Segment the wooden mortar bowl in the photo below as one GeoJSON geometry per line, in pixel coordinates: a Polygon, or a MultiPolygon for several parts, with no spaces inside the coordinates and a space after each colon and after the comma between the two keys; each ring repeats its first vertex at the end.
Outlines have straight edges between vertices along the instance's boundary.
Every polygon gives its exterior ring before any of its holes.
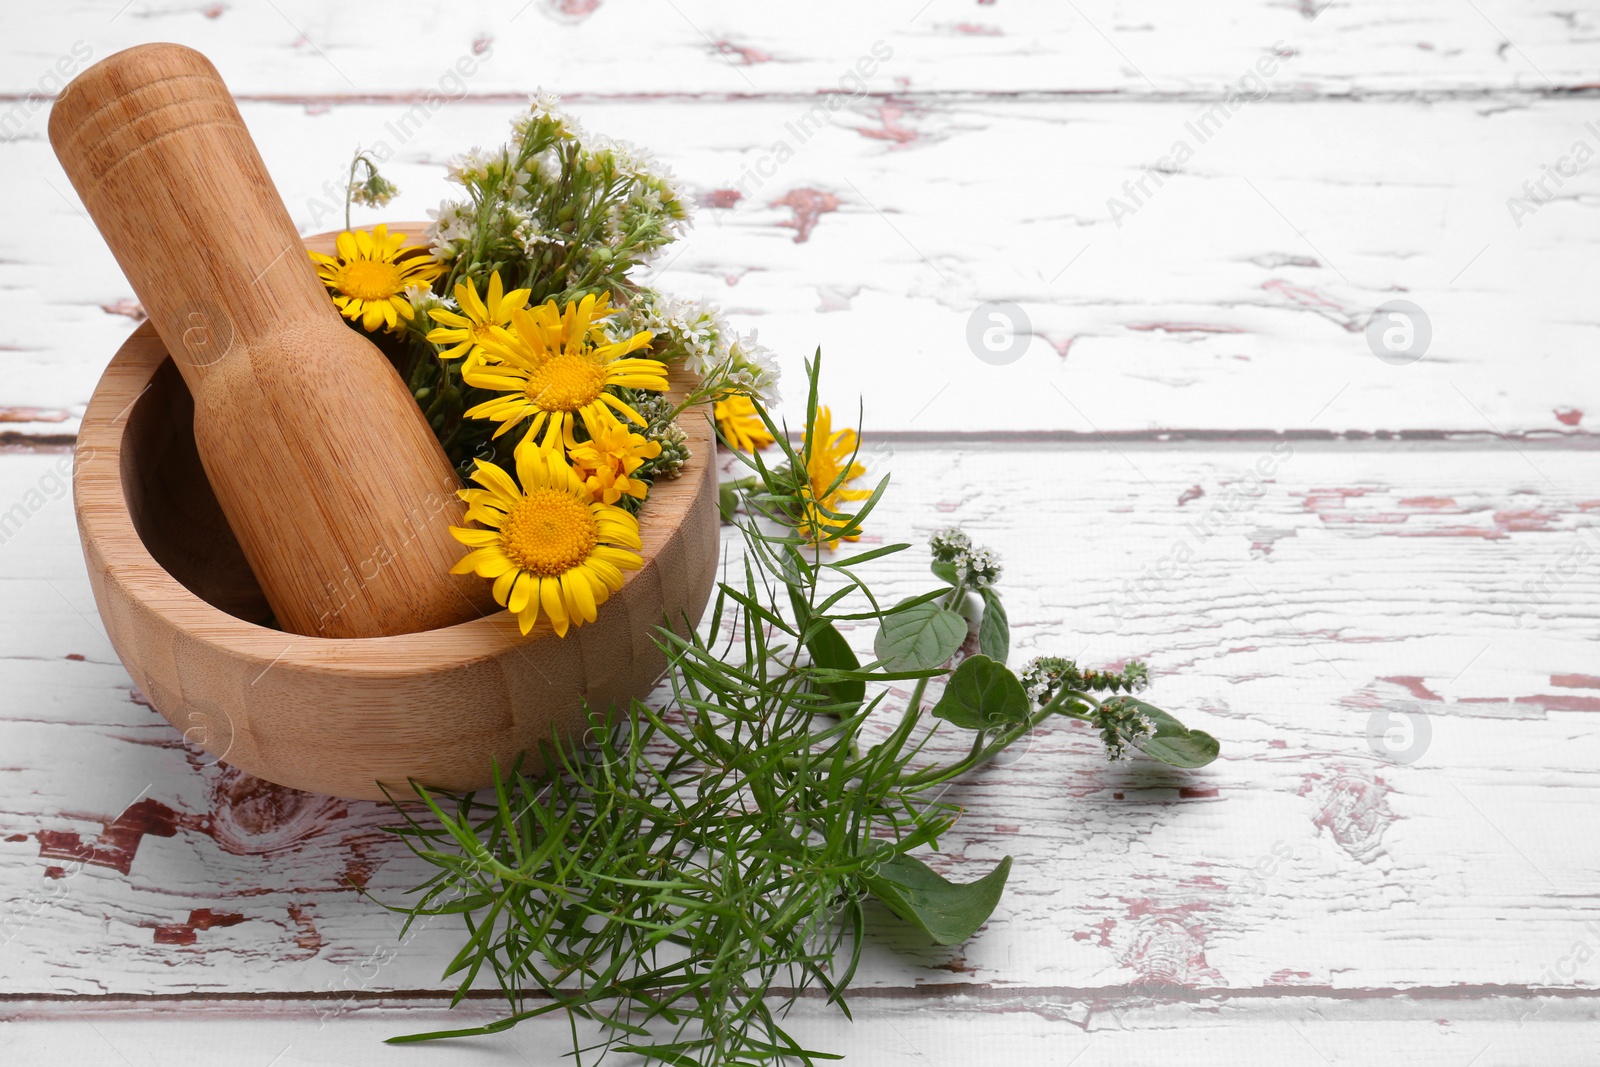
{"type": "MultiPolygon", "coordinates": [[[[136,684],[184,738],[248,773],[284,786],[349,798],[382,799],[381,783],[397,796],[410,794],[408,779],[449,791],[480,788],[492,782],[491,759],[506,767],[526,752],[525,767],[537,767],[537,744],[553,735],[580,736],[587,728],[582,702],[603,708],[649,694],[667,664],[652,635],[668,619],[680,633],[697,623],[713,586],[720,539],[714,443],[709,421],[699,414],[682,420],[693,455],[681,478],[657,482],[641,515],[644,566],[600,609],[598,620],[557,638],[543,619],[525,638],[507,611],[437,630],[380,638],[332,639],[295,635],[261,625],[271,613],[211,490],[193,444],[191,395],[148,321],[116,353],[96,389],[79,431],[74,474],[75,509],[91,585],[111,642],[136,684]]],[[[333,253],[332,233],[306,239],[308,248],[333,253]]],[[[416,239],[424,223],[398,226],[416,239]]],[[[688,380],[674,371],[675,391],[688,380]]]]}

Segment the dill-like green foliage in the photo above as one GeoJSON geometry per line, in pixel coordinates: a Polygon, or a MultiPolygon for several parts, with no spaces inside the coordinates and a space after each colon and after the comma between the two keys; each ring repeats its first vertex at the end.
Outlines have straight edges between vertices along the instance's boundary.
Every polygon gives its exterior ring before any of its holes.
{"type": "MultiPolygon", "coordinates": [[[[782,462],[752,457],[738,526],[744,541],[742,574],[717,586],[704,639],[681,620],[660,632],[672,695],[663,710],[638,701],[624,716],[592,710],[586,745],[557,739],[543,749],[544,775],[502,773],[491,796],[436,796],[417,788],[430,813],[393,830],[438,872],[415,892],[406,925],[427,915],[459,914],[467,940],[445,973],[460,984],[455,1003],[485,973],[504,991],[508,1014],[493,1024],[391,1039],[413,1041],[496,1032],[538,1015],[567,1011],[579,1063],[611,1051],[675,1066],[804,1062],[837,1056],[803,1048],[783,1027],[784,1011],[802,991],[816,988],[848,1014],[844,995],[860,957],[869,893],[943,944],[965,939],[989,916],[1002,890],[1010,859],[975,883],[951,884],[909,855],[950,827],[955,809],[937,798],[944,783],[988,759],[1053,713],[1094,721],[1100,701],[1084,690],[1056,684],[1042,701],[1031,700],[992,646],[962,662],[932,709],[922,701],[930,680],[951,674],[942,628],[969,601],[967,579],[983,567],[948,572],[949,584],[890,608],[880,603],[856,570],[910,545],[836,554],[799,538],[792,528],[805,500],[810,431],[797,448],[768,419],[782,462]],[[973,735],[969,755],[949,766],[920,762],[930,714],[973,735]],[[914,692],[888,735],[867,746],[862,730],[896,680],[914,681],[914,692]],[[893,622],[879,634],[879,661],[861,666],[836,624],[893,622]]],[[[1143,703],[1121,696],[1114,740],[1139,745],[1165,737],[1168,762],[1197,766],[1216,754],[1214,740],[1140,715],[1143,703]]],[[[886,476],[855,514],[824,512],[844,536],[858,531],[887,488],[886,476]]],[[[1085,676],[1053,660],[1052,682],[1074,684],[1085,676]]],[[[808,429],[817,407],[817,363],[809,365],[808,429]]],[[[1134,664],[1119,689],[1143,685],[1143,668],[1134,664]]],[[[993,589],[971,589],[989,604],[993,589]]]]}

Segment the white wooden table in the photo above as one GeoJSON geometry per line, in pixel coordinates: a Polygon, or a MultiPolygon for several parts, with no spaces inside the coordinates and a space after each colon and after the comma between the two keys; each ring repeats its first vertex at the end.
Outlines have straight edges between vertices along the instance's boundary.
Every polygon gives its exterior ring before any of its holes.
{"type": "MultiPolygon", "coordinates": [[[[494,1014],[487,1000],[446,1013],[440,973],[458,933],[440,921],[398,943],[391,919],[353,891],[396,892],[420,871],[384,834],[385,808],[291,793],[212,763],[134,692],[94,613],[65,488],[74,429],[101,369],[131,327],[132,293],[73,196],[44,139],[53,72],[146,40],[178,40],[206,51],[230,83],[296,221],[307,233],[337,224],[329,197],[355,144],[389,143],[404,218],[445,196],[442,161],[467,146],[496,143],[529,89],[555,89],[591,127],[653,147],[709,205],[657,284],[718,300],[780,353],[791,376],[819,342],[835,410],[866,404],[870,464],[896,477],[874,537],[915,538],[954,521],[1002,551],[1021,652],[1151,660],[1156,700],[1223,741],[1223,758],[1197,774],[1104,761],[1089,732],[1061,724],[960,788],[968,813],[946,843],[946,870],[1017,857],[1001,910],[969,945],[931,950],[888,924],[872,943],[850,1025],[811,1000],[796,1011],[798,1029],[863,1064],[1386,1063],[1477,1065],[1592,1062],[1600,1028],[1600,528],[1597,254],[1600,250],[1600,10],[1540,0],[1258,0],[1219,7],[1172,0],[907,0],[772,7],[704,0],[400,0],[377,6],[289,0],[55,0],[0,12],[0,322],[0,516],[0,981],[0,1059],[7,1063],[248,1064],[557,1063],[567,1035],[555,1021],[455,1047],[386,1048],[382,1036],[494,1014]],[[1363,331],[1374,308],[1400,298],[1424,310],[1433,341],[1409,366],[1376,358],[1363,331]],[[1014,363],[985,362],[968,343],[969,319],[989,300],[1020,306],[1034,334],[1014,363]],[[454,97],[422,123],[405,121],[432,94],[454,97]]],[[[909,592],[919,563],[884,576],[909,592]]]]}

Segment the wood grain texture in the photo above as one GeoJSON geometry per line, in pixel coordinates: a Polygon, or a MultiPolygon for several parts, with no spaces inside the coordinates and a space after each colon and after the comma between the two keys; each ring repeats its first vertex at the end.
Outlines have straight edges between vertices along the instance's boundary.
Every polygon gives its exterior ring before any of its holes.
{"type": "MultiPolygon", "coordinates": [[[[846,1062],[897,1065],[1001,1063],[1018,1067],[1125,1067],[1129,1064],[1193,1064],[1197,1067],[1235,1067],[1239,1064],[1365,1064],[1390,1062],[1397,1054],[1422,1067],[1520,1067],[1527,1064],[1580,1064],[1592,1053],[1594,1004],[1551,997],[1528,1002],[1493,997],[1479,1002],[1448,997],[1404,999],[1379,1003],[1293,995],[1201,1001],[1176,1005],[1124,1004],[998,991],[999,996],[946,998],[860,995],[852,999],[853,1023],[814,999],[802,1000],[785,1023],[813,1047],[848,1051],[846,1062]]],[[[434,1002],[401,999],[295,1002],[218,1000],[201,997],[175,1002],[99,1000],[92,1022],[84,1017],[84,1000],[0,1002],[0,1048],[23,1063],[53,1055],[86,1063],[117,1053],[133,1064],[209,1067],[221,1056],[279,1058],[279,1063],[388,1067],[402,1052],[380,1043],[387,1037],[494,1019],[494,1003],[470,1000],[451,1013],[434,1002]]],[[[449,1067],[496,1067],[557,1062],[551,1053],[571,1040],[563,1020],[546,1016],[496,1036],[408,1051],[449,1067]]]]}
{"type": "MultiPolygon", "coordinates": [[[[646,5],[615,0],[395,0],[382,14],[337,5],[71,0],[6,9],[0,104],[0,309],[14,326],[0,382],[0,442],[48,450],[0,457],[0,501],[26,502],[0,553],[0,673],[0,917],[28,917],[0,948],[0,1047],[14,1057],[216,1062],[218,1051],[280,1062],[392,1063],[378,1038],[442,1024],[440,971],[460,937],[442,922],[405,938],[351,886],[392,894],[422,873],[377,832],[382,809],[277,790],[221,766],[140,702],[100,631],[56,481],[93,382],[139,310],[41,142],[56,71],[148,39],[178,40],[211,53],[245,100],[242,110],[302,233],[332,227],[350,148],[388,143],[404,216],[436,204],[449,155],[504,140],[507,117],[536,86],[564,93],[587,126],[652,147],[702,199],[699,228],[650,278],[673,292],[714,297],[777,350],[791,376],[820,341],[834,411],[866,401],[868,463],[896,477],[873,539],[911,539],[954,520],[1003,550],[1020,654],[1152,655],[1156,701],[1223,739],[1225,759],[1196,775],[1104,763],[1086,732],[1062,725],[960,789],[966,813],[936,864],[957,878],[1013,853],[1013,884],[992,922],[964,949],[930,950],[880,911],[851,1025],[805,1000],[796,1025],[859,1064],[1408,1063],[1449,1067],[1589,1062],[1600,1025],[1595,842],[1600,574],[1593,444],[1600,380],[1593,364],[1596,167],[1549,178],[1594,131],[1596,13],[1568,5],[1510,0],[1257,0],[1221,8],[1169,0],[942,0],[770,9],[701,0],[646,5]],[[1360,333],[1374,307],[1409,298],[1433,319],[1434,350],[1408,368],[1380,363],[1360,333]],[[982,364],[967,345],[968,317],[986,300],[1013,300],[1033,319],[1034,341],[1014,365],[982,364]],[[1222,104],[1263,57],[1285,53],[1265,97],[1241,105],[1202,143],[1185,128],[1222,104]],[[1196,151],[1170,173],[1157,168],[1181,138],[1196,151]]],[[[427,1053],[429,1063],[545,1063],[569,1039],[554,1022],[427,1053]]],[[[884,565],[889,596],[923,589],[921,561],[884,565]]]]}
{"type": "MultiPolygon", "coordinates": [[[[1588,435],[1600,408],[1600,368],[1570,355],[1587,349],[1600,325],[1589,291],[1599,244],[1600,167],[1582,170],[1518,228],[1505,203],[1581,137],[1592,116],[1583,100],[1251,103],[1159,188],[1145,176],[1203,109],[1195,104],[994,101],[909,101],[893,123],[916,136],[887,140],[877,105],[852,105],[800,144],[805,106],[783,101],[581,104],[586,125],[654,147],[703,201],[697,229],[646,277],[672,292],[713,297],[775,350],[792,379],[819,343],[865,401],[873,428],[938,433],[1041,431],[1073,435],[1247,432],[1588,435]],[[1361,330],[1375,307],[1397,297],[1417,303],[1433,321],[1433,347],[1418,364],[1393,367],[1374,356],[1361,330]],[[993,367],[973,354],[967,328],[983,301],[1011,300],[1032,319],[1033,340],[1014,364],[993,367]],[[1151,194],[1133,215],[1112,220],[1106,202],[1140,179],[1151,194]],[[756,173],[781,138],[796,150],[769,178],[756,173]],[[1033,164],[1001,165],[1020,150],[1033,164]]],[[[47,147],[23,139],[0,151],[0,174],[24,193],[0,210],[0,309],[19,326],[6,402],[42,410],[76,411],[128,324],[129,289],[92,231],[52,189],[47,147]]],[[[344,163],[353,144],[389,143],[402,196],[386,214],[418,217],[454,188],[442,181],[442,163],[465,146],[501,143],[516,103],[455,104],[400,142],[404,106],[245,105],[244,111],[300,228],[317,231],[341,222],[344,163]]],[[[60,434],[72,420],[31,426],[37,433],[60,434]]]]}
{"type": "MultiPolygon", "coordinates": [[[[1149,697],[1223,741],[1223,759],[1188,775],[1143,762],[1109,765],[1091,731],[1065,722],[1039,732],[1015,759],[982,772],[952,793],[967,811],[932,863],[961,879],[1010,853],[1017,861],[1002,908],[971,944],[937,950],[880,912],[861,981],[957,1004],[966,986],[1078,1001],[1256,995],[1380,998],[1395,990],[1461,998],[1588,995],[1600,982],[1576,945],[1595,953],[1600,852],[1591,836],[1570,832],[1600,800],[1600,683],[1592,659],[1600,586],[1591,457],[1569,451],[1460,451],[1445,465],[1429,450],[1118,447],[929,448],[876,442],[868,435],[868,463],[896,478],[865,544],[922,539],[934,526],[956,521],[1002,552],[1018,661],[1048,651],[1101,663],[1147,655],[1157,680],[1149,697]],[[1412,762],[1401,762],[1408,739],[1372,740],[1406,713],[1424,715],[1432,738],[1412,762]]],[[[384,809],[274,789],[213,761],[142,703],[99,632],[61,501],[40,508],[0,552],[0,584],[34,613],[4,618],[6,769],[0,779],[0,913],[17,915],[35,893],[61,891],[7,945],[4,992],[326,991],[348,980],[366,991],[431,989],[459,934],[440,920],[398,945],[389,918],[352,889],[393,896],[422,870],[377,832],[384,809]],[[50,757],[69,745],[93,777],[70,772],[50,757]],[[360,961],[394,951],[368,978],[350,978],[360,961]]],[[[21,499],[61,458],[45,454],[0,456],[4,499],[21,499]]],[[[914,552],[873,569],[890,599],[926,588],[925,558],[914,552]]],[[[1031,1012],[996,1014],[997,1033],[1031,1012]]],[[[946,755],[965,749],[953,736],[934,743],[946,755]]],[[[848,634],[865,651],[871,633],[848,634]]]]}
{"type": "Polygon", "coordinates": [[[1474,0],[1473,5],[1407,0],[1254,0],[1214,10],[1177,0],[1156,0],[1133,7],[1111,0],[897,0],[871,5],[822,0],[797,11],[761,15],[728,0],[676,0],[671,4],[600,0],[460,0],[443,8],[427,0],[396,0],[375,20],[368,11],[305,0],[273,0],[273,4],[104,0],[66,0],[50,6],[17,6],[5,13],[16,61],[0,76],[0,91],[39,92],[41,79],[77,41],[101,54],[154,38],[182,42],[243,73],[235,91],[253,95],[404,96],[459,92],[450,77],[460,57],[489,56],[493,63],[463,79],[472,91],[519,97],[537,83],[562,92],[611,96],[805,94],[834,90],[878,40],[894,52],[870,83],[879,91],[1082,93],[1108,97],[1226,90],[1276,41],[1305,57],[1297,88],[1335,94],[1465,92],[1520,88],[1542,92],[1594,85],[1595,11],[1550,0],[1474,0]]]}
{"type": "MultiPolygon", "coordinates": [[[[204,55],[178,45],[152,44],[125,50],[94,65],[73,81],[50,115],[50,142],[149,317],[195,400],[191,429],[206,479],[283,630],[323,638],[364,638],[432,630],[477,617],[493,606],[481,583],[449,571],[460,550],[448,528],[464,521],[465,505],[454,496],[460,481],[407,388],[376,344],[346,326],[320,283],[226,87],[204,55]],[[370,576],[362,571],[376,553],[393,546],[389,561],[370,576]],[[328,591],[346,589],[333,611],[328,591]]],[[[147,383],[120,390],[103,379],[89,408],[91,447],[116,452],[99,430],[125,414],[147,383]]],[[[106,534],[98,524],[84,524],[86,539],[106,534]]],[[[110,546],[93,544],[90,551],[110,555],[110,546]]]]}
{"type": "MultiPolygon", "coordinates": [[[[78,443],[73,493],[89,576],[108,636],[149,703],[218,758],[276,784],[342,796],[381,800],[384,788],[406,794],[408,779],[450,789],[474,789],[492,782],[493,760],[506,767],[556,732],[566,736],[585,730],[584,701],[600,711],[648,694],[666,665],[653,639],[657,625],[694,626],[712,586],[717,548],[716,480],[708,465],[712,438],[705,417],[685,419],[695,457],[682,477],[659,483],[641,522],[643,565],[602,608],[598,620],[558,638],[546,620],[525,638],[508,611],[478,614],[465,623],[396,636],[343,639],[296,635],[266,625],[271,615],[203,473],[189,428],[198,416],[163,346],[147,324],[122,348],[101,382],[78,443]]],[[[361,587],[412,551],[411,540],[379,543],[315,603],[325,615],[348,611],[361,587]]],[[[436,495],[418,521],[441,521],[443,497],[436,495]]]]}

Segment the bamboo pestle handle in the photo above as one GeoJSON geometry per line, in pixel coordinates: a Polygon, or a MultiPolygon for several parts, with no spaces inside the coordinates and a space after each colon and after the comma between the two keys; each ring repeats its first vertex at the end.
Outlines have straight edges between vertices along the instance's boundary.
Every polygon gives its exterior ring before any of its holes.
{"type": "Polygon", "coordinates": [[[447,530],[464,519],[456,474],[404,384],[377,346],[344,325],[321,284],[225,84],[204,55],[176,44],[151,44],[124,50],[86,69],[60,96],[48,121],[51,144],[195,397],[195,438],[207,476],[281,626],[298,634],[342,638],[393,635],[449,626],[495,610],[482,580],[448,573],[463,551],[447,530]]]}

